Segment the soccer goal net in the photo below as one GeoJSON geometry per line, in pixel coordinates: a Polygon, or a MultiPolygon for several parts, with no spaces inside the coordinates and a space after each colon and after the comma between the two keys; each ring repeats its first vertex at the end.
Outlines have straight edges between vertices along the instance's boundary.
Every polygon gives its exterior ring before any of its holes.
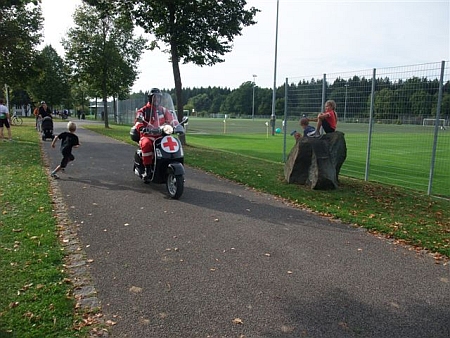
{"type": "MultiPolygon", "coordinates": [[[[424,118],[423,121],[423,126],[434,126],[436,122],[436,119],[434,118],[424,118]]],[[[444,127],[445,125],[446,120],[444,119],[438,119],[437,122],[439,127],[444,127]]]]}

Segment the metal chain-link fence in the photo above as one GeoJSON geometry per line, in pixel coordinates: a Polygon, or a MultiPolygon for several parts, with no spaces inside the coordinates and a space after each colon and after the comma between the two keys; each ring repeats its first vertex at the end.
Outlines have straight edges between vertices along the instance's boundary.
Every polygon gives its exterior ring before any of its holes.
{"type": "Polygon", "coordinates": [[[285,119],[297,119],[302,116],[315,117],[323,108],[324,102],[330,99],[336,101],[338,118],[338,130],[344,132],[347,145],[347,158],[341,170],[342,175],[389,184],[409,187],[435,195],[450,196],[450,131],[449,125],[450,103],[450,68],[448,62],[443,62],[342,73],[324,74],[318,77],[303,77],[286,79],[286,104],[285,119]]]}
{"type": "Polygon", "coordinates": [[[147,103],[147,97],[144,93],[141,98],[130,99],[121,101],[118,101],[117,112],[117,123],[122,124],[130,125],[134,124],[134,120],[136,115],[136,111],[142,107],[147,103]]]}
{"type": "MultiPolygon", "coordinates": [[[[314,117],[323,110],[324,102],[330,99],[336,101],[338,120],[337,130],[344,132],[347,145],[347,158],[339,174],[365,180],[406,187],[434,195],[450,197],[450,129],[449,125],[450,105],[450,69],[448,61],[415,65],[308,76],[285,79],[286,83],[284,112],[277,112],[278,118],[284,113],[284,120],[297,125],[301,116],[314,117]]],[[[133,125],[136,111],[145,104],[148,98],[142,94],[142,98],[119,101],[114,119],[121,124],[133,125]]]]}

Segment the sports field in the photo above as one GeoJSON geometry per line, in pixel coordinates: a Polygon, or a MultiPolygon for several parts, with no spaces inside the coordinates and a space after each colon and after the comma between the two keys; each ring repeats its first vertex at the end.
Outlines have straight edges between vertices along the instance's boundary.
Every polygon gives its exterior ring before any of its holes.
{"type": "MultiPolygon", "coordinates": [[[[427,193],[431,168],[434,137],[434,128],[429,126],[413,125],[396,125],[374,124],[372,135],[368,170],[368,180],[409,188],[427,193]]],[[[200,145],[255,157],[282,164],[295,142],[294,138],[290,135],[291,130],[302,130],[296,121],[287,121],[287,133],[286,138],[281,130],[281,133],[272,135],[272,129],[266,125],[267,120],[257,119],[253,120],[239,119],[207,119],[191,117],[187,129],[187,143],[193,145],[200,145]]],[[[338,130],[344,132],[347,146],[347,158],[341,170],[341,175],[362,179],[365,179],[366,162],[368,155],[368,134],[369,128],[368,124],[348,123],[339,123],[338,130]]],[[[439,128],[432,180],[431,194],[436,195],[450,197],[450,130],[443,130],[439,128]]],[[[281,120],[277,120],[276,127],[282,130],[281,120]]]]}

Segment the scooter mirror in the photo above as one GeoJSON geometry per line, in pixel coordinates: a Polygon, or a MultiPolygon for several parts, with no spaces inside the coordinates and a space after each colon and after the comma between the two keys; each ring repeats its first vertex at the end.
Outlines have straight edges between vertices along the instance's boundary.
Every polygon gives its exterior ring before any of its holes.
{"type": "Polygon", "coordinates": [[[183,117],[180,123],[182,125],[184,125],[188,123],[189,117],[187,116],[183,116],[183,117]]]}
{"type": "Polygon", "coordinates": [[[178,124],[178,125],[174,127],[174,133],[179,134],[183,134],[185,133],[185,129],[184,129],[182,124],[178,124]]]}

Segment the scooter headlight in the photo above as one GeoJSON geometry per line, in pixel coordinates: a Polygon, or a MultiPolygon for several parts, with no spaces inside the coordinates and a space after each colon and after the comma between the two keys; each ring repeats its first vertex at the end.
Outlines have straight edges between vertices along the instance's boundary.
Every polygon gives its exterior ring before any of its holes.
{"type": "Polygon", "coordinates": [[[163,132],[168,135],[172,134],[174,130],[172,126],[168,124],[165,124],[162,128],[163,132]]]}

